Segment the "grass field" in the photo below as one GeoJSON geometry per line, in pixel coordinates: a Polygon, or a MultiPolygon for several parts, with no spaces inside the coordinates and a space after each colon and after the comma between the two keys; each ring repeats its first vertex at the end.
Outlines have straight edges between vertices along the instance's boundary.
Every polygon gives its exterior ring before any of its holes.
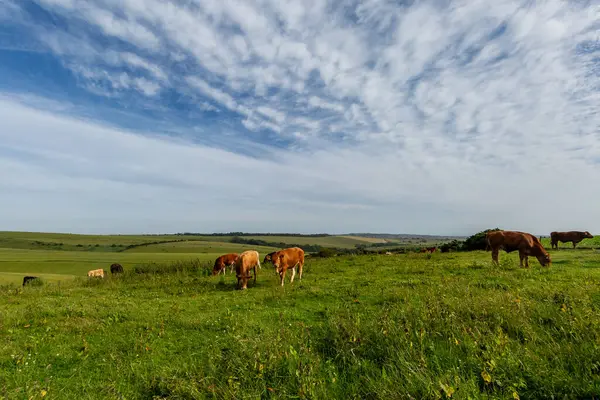
{"type": "MultiPolygon", "coordinates": [[[[279,248],[230,243],[232,236],[153,235],[81,235],[50,233],[16,232],[0,232],[0,283],[19,284],[23,275],[36,275],[53,282],[57,282],[77,276],[85,276],[88,270],[100,268],[108,269],[111,263],[118,262],[126,268],[140,264],[194,259],[213,260],[221,254],[256,249],[261,254],[266,254],[279,248]]],[[[272,243],[311,244],[329,247],[346,248],[353,248],[358,244],[372,244],[380,239],[343,236],[313,237],[283,236],[268,236],[246,236],[245,239],[258,239],[272,243]]],[[[391,245],[399,244],[399,241],[389,240],[391,245]]]]}
{"type": "Polygon", "coordinates": [[[203,267],[169,274],[132,274],[130,265],[198,259],[212,260],[212,245],[223,251],[232,243],[207,242],[194,252],[177,252],[191,243],[166,244],[168,252],[142,252],[143,246],[123,253],[8,249],[0,250],[0,271],[21,281],[24,269],[42,268],[44,284],[22,288],[11,285],[0,288],[0,399],[191,399],[214,398],[390,399],[567,398],[599,398],[600,387],[600,253],[593,249],[551,251],[553,267],[544,269],[531,257],[529,270],[518,268],[518,254],[500,253],[501,267],[492,266],[489,252],[356,256],[307,259],[303,280],[280,287],[270,264],[263,265],[256,286],[250,281],[248,291],[236,291],[234,275],[211,277],[203,267]],[[91,264],[106,268],[117,257],[123,257],[126,275],[91,281],[83,276],[91,264]],[[72,275],[56,285],[57,277],[72,275]]]}

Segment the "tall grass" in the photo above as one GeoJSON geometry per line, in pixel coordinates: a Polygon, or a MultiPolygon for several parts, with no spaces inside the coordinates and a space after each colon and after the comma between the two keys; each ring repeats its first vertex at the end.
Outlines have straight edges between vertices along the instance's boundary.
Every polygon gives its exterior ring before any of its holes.
{"type": "Polygon", "coordinates": [[[330,259],[311,259],[305,268],[303,280],[281,287],[270,263],[262,266],[256,286],[250,283],[248,291],[235,290],[235,275],[209,276],[211,264],[199,261],[147,266],[105,279],[79,279],[68,284],[21,288],[0,294],[0,395],[9,398],[74,398],[107,399],[293,398],[312,399],[358,399],[591,398],[600,394],[600,266],[592,252],[554,252],[557,265],[545,270],[533,261],[530,269],[520,269],[515,256],[501,255],[501,267],[492,267],[489,252],[454,254],[334,257],[330,259]]]}

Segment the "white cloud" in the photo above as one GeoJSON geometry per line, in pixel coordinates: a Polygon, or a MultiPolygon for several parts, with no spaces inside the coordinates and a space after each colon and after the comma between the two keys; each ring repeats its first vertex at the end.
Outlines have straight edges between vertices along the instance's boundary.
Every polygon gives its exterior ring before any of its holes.
{"type": "Polygon", "coordinates": [[[157,79],[161,81],[166,81],[167,77],[164,71],[156,65],[152,64],[135,54],[129,53],[123,53],[119,55],[121,59],[132,66],[142,68],[148,71],[157,79]]]}
{"type": "Polygon", "coordinates": [[[549,155],[548,163],[528,171],[512,173],[503,166],[487,166],[450,157],[436,158],[404,159],[391,149],[323,150],[308,154],[284,150],[265,154],[259,159],[206,147],[149,138],[35,110],[8,99],[0,100],[0,117],[5,123],[0,135],[0,164],[5,172],[1,181],[0,215],[8,229],[42,229],[32,218],[39,216],[44,229],[67,229],[75,231],[140,231],[225,230],[334,231],[341,232],[354,230],[461,234],[495,225],[544,233],[549,230],[577,226],[592,230],[600,228],[592,224],[600,218],[596,204],[597,188],[589,183],[600,177],[582,161],[562,159],[560,149],[549,155]],[[572,201],[578,204],[567,213],[552,213],[572,201]],[[569,179],[587,174],[587,180],[569,179]],[[554,190],[558,181],[562,190],[554,190]]]}
{"type": "MultiPolygon", "coordinates": [[[[591,200],[596,194],[589,184],[600,160],[599,65],[596,52],[580,50],[582,43],[598,43],[599,5],[552,0],[533,3],[516,0],[455,0],[451,2],[423,1],[408,5],[386,0],[367,0],[345,4],[322,1],[257,1],[59,0],[37,0],[70,21],[85,21],[85,30],[74,23],[70,34],[39,29],[40,40],[81,79],[82,85],[94,93],[114,97],[117,105],[122,91],[134,91],[153,107],[175,111],[177,107],[156,94],[167,87],[186,101],[184,106],[201,111],[222,110],[216,123],[229,129],[232,144],[242,138],[288,146],[269,155],[279,163],[246,164],[244,171],[262,168],[300,179],[292,184],[303,189],[299,198],[315,210],[323,204],[353,204],[362,210],[354,217],[371,226],[390,226],[390,212],[412,222],[416,215],[425,215],[418,223],[449,232],[468,226],[512,223],[526,230],[555,229],[551,224],[585,224],[596,211],[591,200]],[[574,195],[580,204],[567,217],[553,212],[568,202],[574,195]],[[97,35],[126,42],[106,45],[97,35]],[[424,209],[447,210],[428,217],[424,209]]],[[[282,211],[295,209],[280,192],[268,199],[282,211]]],[[[272,182],[277,178],[261,169],[260,182],[272,182]]],[[[150,176],[174,180],[151,169],[150,176]]],[[[170,155],[181,161],[180,147],[170,155]]],[[[231,170],[231,177],[236,183],[238,170],[231,170]]],[[[421,225],[406,222],[414,232],[421,225]]],[[[271,187],[260,186],[263,196],[271,187]]],[[[244,182],[253,179],[241,172],[244,182]]]]}

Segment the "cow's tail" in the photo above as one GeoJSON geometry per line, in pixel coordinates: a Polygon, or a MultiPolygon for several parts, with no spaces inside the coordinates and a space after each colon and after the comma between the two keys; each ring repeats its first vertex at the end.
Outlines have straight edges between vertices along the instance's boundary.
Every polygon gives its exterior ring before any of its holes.
{"type": "Polygon", "coordinates": [[[491,248],[490,241],[488,233],[487,232],[485,238],[486,246],[485,251],[489,251],[491,248]]]}

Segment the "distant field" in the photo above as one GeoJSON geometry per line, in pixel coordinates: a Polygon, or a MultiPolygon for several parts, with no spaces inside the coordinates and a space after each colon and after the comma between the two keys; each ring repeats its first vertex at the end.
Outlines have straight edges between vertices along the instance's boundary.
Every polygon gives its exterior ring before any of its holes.
{"type": "Polygon", "coordinates": [[[278,250],[278,248],[240,244],[224,242],[196,241],[184,241],[186,242],[166,243],[137,247],[118,254],[143,253],[173,253],[208,254],[222,254],[236,252],[238,253],[247,250],[255,250],[262,254],[266,254],[273,251],[278,250]]]}
{"type": "Polygon", "coordinates": [[[358,240],[362,242],[373,243],[397,243],[400,241],[393,239],[384,239],[374,238],[355,236],[337,236],[337,237],[345,239],[356,240],[358,240]]]}
{"type": "Polygon", "coordinates": [[[302,245],[306,245],[310,244],[323,246],[326,247],[351,248],[355,248],[355,245],[371,243],[371,239],[367,238],[352,237],[346,236],[311,237],[281,236],[245,236],[244,239],[252,239],[265,240],[263,241],[278,243],[276,242],[290,243],[302,245]]]}
{"type": "Polygon", "coordinates": [[[137,264],[183,260],[198,258],[202,260],[214,259],[213,254],[203,253],[122,253],[87,252],[48,251],[32,250],[20,250],[0,249],[0,283],[15,282],[22,282],[23,275],[31,274],[45,277],[51,275],[53,279],[58,280],[58,275],[63,275],[66,280],[75,276],[86,276],[88,270],[101,268],[110,271],[110,265],[115,262],[121,263],[125,269],[130,268],[137,264]]]}
{"type": "MultiPolygon", "coordinates": [[[[203,241],[217,243],[230,242],[233,236],[213,236],[167,235],[82,235],[47,233],[0,232],[0,248],[79,251],[92,251],[115,252],[121,251],[128,246],[154,242],[179,241],[189,241],[198,242],[203,241]]],[[[271,243],[280,243],[306,245],[318,245],[326,247],[353,248],[358,245],[388,242],[392,245],[401,244],[400,240],[392,239],[391,240],[353,236],[332,236],[322,237],[258,235],[254,236],[243,236],[244,239],[262,240],[271,243]]],[[[189,247],[196,248],[199,244],[194,244],[189,247]]],[[[418,241],[410,239],[410,243],[418,241]]]]}

